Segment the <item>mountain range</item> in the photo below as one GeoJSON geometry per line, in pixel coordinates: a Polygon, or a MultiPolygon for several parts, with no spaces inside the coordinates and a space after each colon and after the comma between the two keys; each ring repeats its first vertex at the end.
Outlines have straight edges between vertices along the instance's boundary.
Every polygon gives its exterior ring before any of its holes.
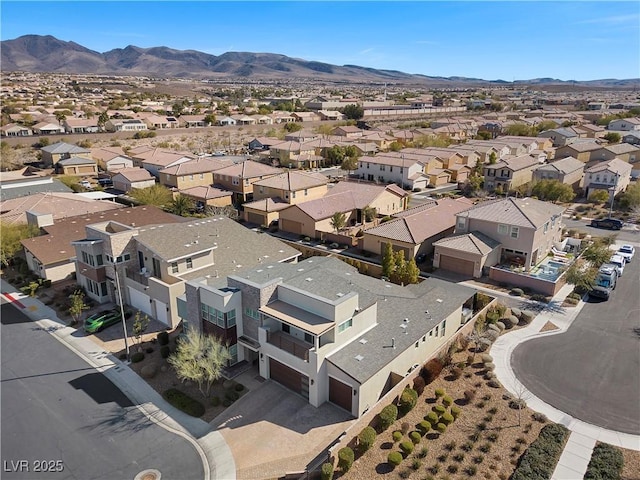
{"type": "Polygon", "coordinates": [[[300,80],[309,79],[331,82],[345,82],[358,83],[381,82],[414,84],[435,87],[452,87],[484,85],[529,84],[533,85],[560,84],[616,88],[631,87],[639,83],[638,79],[617,80],[609,79],[586,81],[566,81],[550,78],[519,80],[512,82],[461,77],[437,77],[350,65],[340,66],[294,58],[279,54],[267,53],[229,52],[217,56],[194,50],[178,50],[162,46],[149,48],[143,48],[130,45],[102,53],[92,50],[72,41],[63,41],[52,36],[26,35],[15,39],[0,42],[2,71],[51,72],[62,73],[151,76],[203,79],[300,80]]]}

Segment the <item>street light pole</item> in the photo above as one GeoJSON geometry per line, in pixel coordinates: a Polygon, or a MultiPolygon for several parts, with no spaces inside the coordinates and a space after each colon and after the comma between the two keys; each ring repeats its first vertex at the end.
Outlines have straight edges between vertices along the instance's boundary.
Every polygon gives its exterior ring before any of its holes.
{"type": "Polygon", "coordinates": [[[130,360],[130,352],[128,344],[126,322],[123,302],[118,273],[117,270],[116,263],[114,260],[113,265],[114,269],[114,273],[116,280],[116,286],[118,294],[123,330],[125,347],[126,355],[126,361],[129,362],[130,360]]]}
{"type": "Polygon", "coordinates": [[[619,177],[620,176],[616,173],[614,186],[611,192],[611,196],[609,212],[608,218],[610,219],[611,218],[614,201],[616,191],[619,177]]]}

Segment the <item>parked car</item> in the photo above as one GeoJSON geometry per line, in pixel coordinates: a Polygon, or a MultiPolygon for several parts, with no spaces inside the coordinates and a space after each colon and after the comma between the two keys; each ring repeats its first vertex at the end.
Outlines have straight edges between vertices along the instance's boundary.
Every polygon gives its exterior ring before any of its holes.
{"type": "Polygon", "coordinates": [[[113,186],[113,182],[111,178],[99,178],[98,181],[99,185],[103,187],[109,187],[113,186]]]}
{"type": "Polygon", "coordinates": [[[416,263],[420,264],[425,262],[427,258],[427,255],[425,254],[420,254],[415,257],[416,263]]]}
{"type": "Polygon", "coordinates": [[[631,261],[635,254],[635,248],[631,245],[624,245],[618,249],[617,254],[625,258],[626,263],[629,263],[631,261]]]}
{"type": "Polygon", "coordinates": [[[92,187],[91,183],[87,180],[83,180],[79,182],[80,186],[81,186],[87,189],[92,189],[92,187]]]}
{"type": "Polygon", "coordinates": [[[599,228],[615,230],[620,230],[625,223],[618,219],[608,218],[606,219],[596,219],[592,220],[589,226],[599,228]]]}
{"type": "Polygon", "coordinates": [[[87,333],[95,333],[121,321],[122,319],[120,308],[116,307],[117,308],[96,313],[90,316],[85,320],[84,329],[87,333]]]}
{"type": "Polygon", "coordinates": [[[614,254],[610,259],[608,263],[613,265],[617,268],[618,272],[618,276],[620,277],[623,275],[624,269],[626,262],[625,258],[620,255],[616,254],[614,254]]]}
{"type": "Polygon", "coordinates": [[[617,283],[618,275],[617,268],[611,264],[603,264],[600,268],[597,275],[594,287],[589,292],[589,298],[602,298],[606,300],[609,298],[617,283]]]}

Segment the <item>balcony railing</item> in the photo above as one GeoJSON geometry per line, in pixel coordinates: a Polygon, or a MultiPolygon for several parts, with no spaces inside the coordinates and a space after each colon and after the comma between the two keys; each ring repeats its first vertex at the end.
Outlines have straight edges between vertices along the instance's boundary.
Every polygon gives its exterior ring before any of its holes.
{"type": "Polygon", "coordinates": [[[148,286],[148,278],[149,274],[148,273],[144,274],[138,273],[140,272],[133,271],[127,267],[126,272],[126,277],[131,279],[140,284],[145,285],[143,286],[148,286]]]}
{"type": "Polygon", "coordinates": [[[293,355],[307,362],[309,359],[309,351],[313,346],[286,333],[281,331],[275,332],[267,332],[267,342],[272,345],[293,355]]]}

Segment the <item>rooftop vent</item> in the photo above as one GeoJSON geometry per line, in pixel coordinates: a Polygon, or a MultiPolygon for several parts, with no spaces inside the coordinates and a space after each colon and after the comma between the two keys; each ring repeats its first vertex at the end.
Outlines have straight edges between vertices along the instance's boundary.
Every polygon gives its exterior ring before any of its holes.
{"type": "Polygon", "coordinates": [[[361,355],[356,355],[354,358],[358,361],[361,361],[365,358],[361,355]]]}
{"type": "Polygon", "coordinates": [[[336,294],[338,297],[343,297],[344,295],[343,293],[339,292],[336,294]]]}
{"type": "Polygon", "coordinates": [[[442,303],[443,301],[443,300],[439,298],[436,300],[438,303],[442,303]]]}
{"type": "Polygon", "coordinates": [[[368,341],[365,339],[363,338],[359,340],[359,343],[364,344],[366,344],[368,341]]]}
{"type": "Polygon", "coordinates": [[[312,278],[311,277],[307,277],[305,280],[308,282],[311,282],[312,280],[312,278]]]}

